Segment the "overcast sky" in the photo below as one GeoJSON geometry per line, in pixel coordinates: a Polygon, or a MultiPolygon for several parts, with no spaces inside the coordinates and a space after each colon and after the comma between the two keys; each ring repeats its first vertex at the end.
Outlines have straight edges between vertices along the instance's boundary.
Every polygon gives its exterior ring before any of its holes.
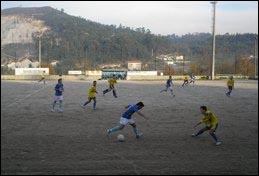
{"type": "MultiPolygon", "coordinates": [[[[180,35],[197,32],[207,32],[211,33],[212,19],[212,7],[209,1],[191,1],[187,2],[167,1],[92,1],[66,1],[62,2],[58,1],[11,1],[1,1],[1,9],[16,7],[33,7],[50,6],[59,9],[63,8],[67,14],[75,16],[80,16],[84,18],[104,24],[122,25],[133,28],[144,27],[151,30],[152,33],[165,35],[174,33],[180,35]]],[[[218,1],[216,8],[216,34],[235,33],[258,33],[258,1],[218,1]]]]}

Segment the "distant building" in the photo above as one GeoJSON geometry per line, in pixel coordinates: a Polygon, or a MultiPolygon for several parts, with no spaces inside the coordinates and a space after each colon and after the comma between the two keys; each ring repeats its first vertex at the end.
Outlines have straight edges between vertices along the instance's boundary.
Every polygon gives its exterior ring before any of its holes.
{"type": "Polygon", "coordinates": [[[140,61],[134,60],[136,61],[128,61],[128,70],[141,70],[142,62],[140,61]]]}
{"type": "Polygon", "coordinates": [[[176,61],[183,61],[183,56],[176,56],[176,61]]]}
{"type": "Polygon", "coordinates": [[[166,61],[167,65],[175,65],[174,61],[167,61],[167,63],[166,61]]]}
{"type": "Polygon", "coordinates": [[[185,61],[183,56],[176,56],[176,58],[175,59],[177,64],[186,63],[188,61],[185,61]]]}
{"type": "Polygon", "coordinates": [[[52,66],[56,66],[59,62],[60,61],[55,60],[50,63],[52,66]]]}
{"type": "Polygon", "coordinates": [[[28,56],[25,57],[18,60],[20,61],[16,62],[12,61],[7,64],[8,68],[14,69],[17,68],[35,68],[39,67],[39,62],[32,59],[28,56]]]}
{"type": "Polygon", "coordinates": [[[167,61],[173,61],[174,57],[174,56],[170,54],[168,55],[160,55],[156,57],[158,60],[167,61]]]}
{"type": "Polygon", "coordinates": [[[15,62],[11,62],[7,64],[7,67],[13,69],[14,70],[16,65],[15,62]]]}
{"type": "Polygon", "coordinates": [[[107,65],[102,65],[101,68],[104,69],[120,69],[122,67],[121,64],[105,64],[107,65]]]}

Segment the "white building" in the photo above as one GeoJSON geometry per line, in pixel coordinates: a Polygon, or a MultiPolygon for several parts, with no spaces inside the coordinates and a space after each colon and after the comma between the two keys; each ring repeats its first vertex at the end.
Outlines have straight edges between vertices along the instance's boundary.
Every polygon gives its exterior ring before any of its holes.
{"type": "Polygon", "coordinates": [[[104,69],[117,69],[121,68],[121,64],[105,64],[107,65],[102,65],[101,68],[104,69]]]}
{"type": "Polygon", "coordinates": [[[176,56],[176,61],[183,61],[183,56],[176,56]]]}
{"type": "Polygon", "coordinates": [[[166,61],[167,65],[175,65],[174,61],[167,61],[167,63],[166,61]]]}
{"type": "Polygon", "coordinates": [[[142,63],[140,62],[142,61],[128,61],[128,70],[141,70],[142,63]]]}
{"type": "Polygon", "coordinates": [[[39,62],[37,61],[33,61],[27,57],[25,57],[21,59],[17,62],[15,62],[13,61],[7,64],[8,68],[14,69],[17,68],[35,68],[39,67],[39,62]]]}
{"type": "Polygon", "coordinates": [[[60,61],[55,60],[50,63],[52,66],[56,66],[59,62],[60,61]]]}

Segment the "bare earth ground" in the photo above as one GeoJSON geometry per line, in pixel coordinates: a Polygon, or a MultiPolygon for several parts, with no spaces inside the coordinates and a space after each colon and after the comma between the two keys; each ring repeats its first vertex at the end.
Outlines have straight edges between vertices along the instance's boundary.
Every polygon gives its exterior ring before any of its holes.
{"type": "Polygon", "coordinates": [[[165,82],[157,81],[148,82],[120,81],[117,86],[118,98],[114,99],[111,92],[102,97],[102,90],[108,87],[107,81],[98,81],[97,109],[93,112],[92,103],[84,109],[79,106],[87,97],[88,87],[93,83],[82,81],[64,81],[64,112],[51,112],[50,108],[53,98],[55,82],[49,82],[45,85],[41,84],[35,84],[35,81],[1,81],[1,174],[131,174],[258,174],[258,82],[249,80],[236,81],[236,86],[231,98],[225,97],[226,81],[197,81],[195,86],[181,87],[182,81],[176,81],[174,89],[176,97],[172,98],[169,92],[159,93],[164,87],[165,82]],[[123,131],[112,133],[110,140],[105,136],[106,129],[112,127],[118,123],[125,106],[130,103],[135,103],[142,100],[145,106],[142,112],[151,119],[147,121],[136,114],[132,115],[138,127],[144,134],[142,139],[136,139],[131,126],[127,126],[123,131]],[[207,105],[219,118],[219,127],[216,133],[222,142],[222,146],[215,146],[211,137],[207,132],[196,138],[189,137],[193,132],[199,130],[202,126],[193,129],[193,125],[199,121],[201,116],[199,110],[200,105],[207,105]],[[124,134],[126,142],[116,142],[117,134],[124,134]]]}

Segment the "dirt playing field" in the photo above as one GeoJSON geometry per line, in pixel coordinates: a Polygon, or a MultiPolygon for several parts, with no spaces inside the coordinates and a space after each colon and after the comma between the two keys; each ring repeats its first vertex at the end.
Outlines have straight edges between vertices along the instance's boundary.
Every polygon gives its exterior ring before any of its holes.
{"type": "Polygon", "coordinates": [[[182,81],[175,81],[174,92],[176,96],[172,97],[169,92],[159,93],[164,87],[165,82],[157,81],[119,81],[117,86],[118,98],[114,98],[111,91],[103,97],[102,91],[108,87],[107,81],[98,81],[97,110],[92,110],[93,103],[90,103],[84,110],[80,106],[87,98],[88,89],[92,82],[80,81],[68,81],[64,80],[64,112],[51,112],[50,108],[53,100],[55,82],[51,81],[46,84],[35,84],[35,81],[1,81],[1,174],[132,174],[258,174],[258,82],[249,80],[238,80],[230,98],[225,96],[226,88],[226,80],[218,81],[196,81],[196,86],[181,87],[182,81]],[[141,139],[136,139],[131,126],[128,126],[121,131],[113,133],[109,139],[106,135],[106,130],[118,124],[125,106],[131,103],[136,103],[143,100],[145,107],[140,111],[151,119],[146,120],[136,114],[132,115],[138,127],[144,134],[141,139]],[[193,127],[201,118],[199,109],[200,105],[205,105],[218,116],[219,126],[216,132],[222,142],[221,146],[216,146],[211,136],[207,132],[193,139],[190,135],[204,126],[193,127]],[[126,142],[116,142],[117,134],[124,134],[126,142]]]}

